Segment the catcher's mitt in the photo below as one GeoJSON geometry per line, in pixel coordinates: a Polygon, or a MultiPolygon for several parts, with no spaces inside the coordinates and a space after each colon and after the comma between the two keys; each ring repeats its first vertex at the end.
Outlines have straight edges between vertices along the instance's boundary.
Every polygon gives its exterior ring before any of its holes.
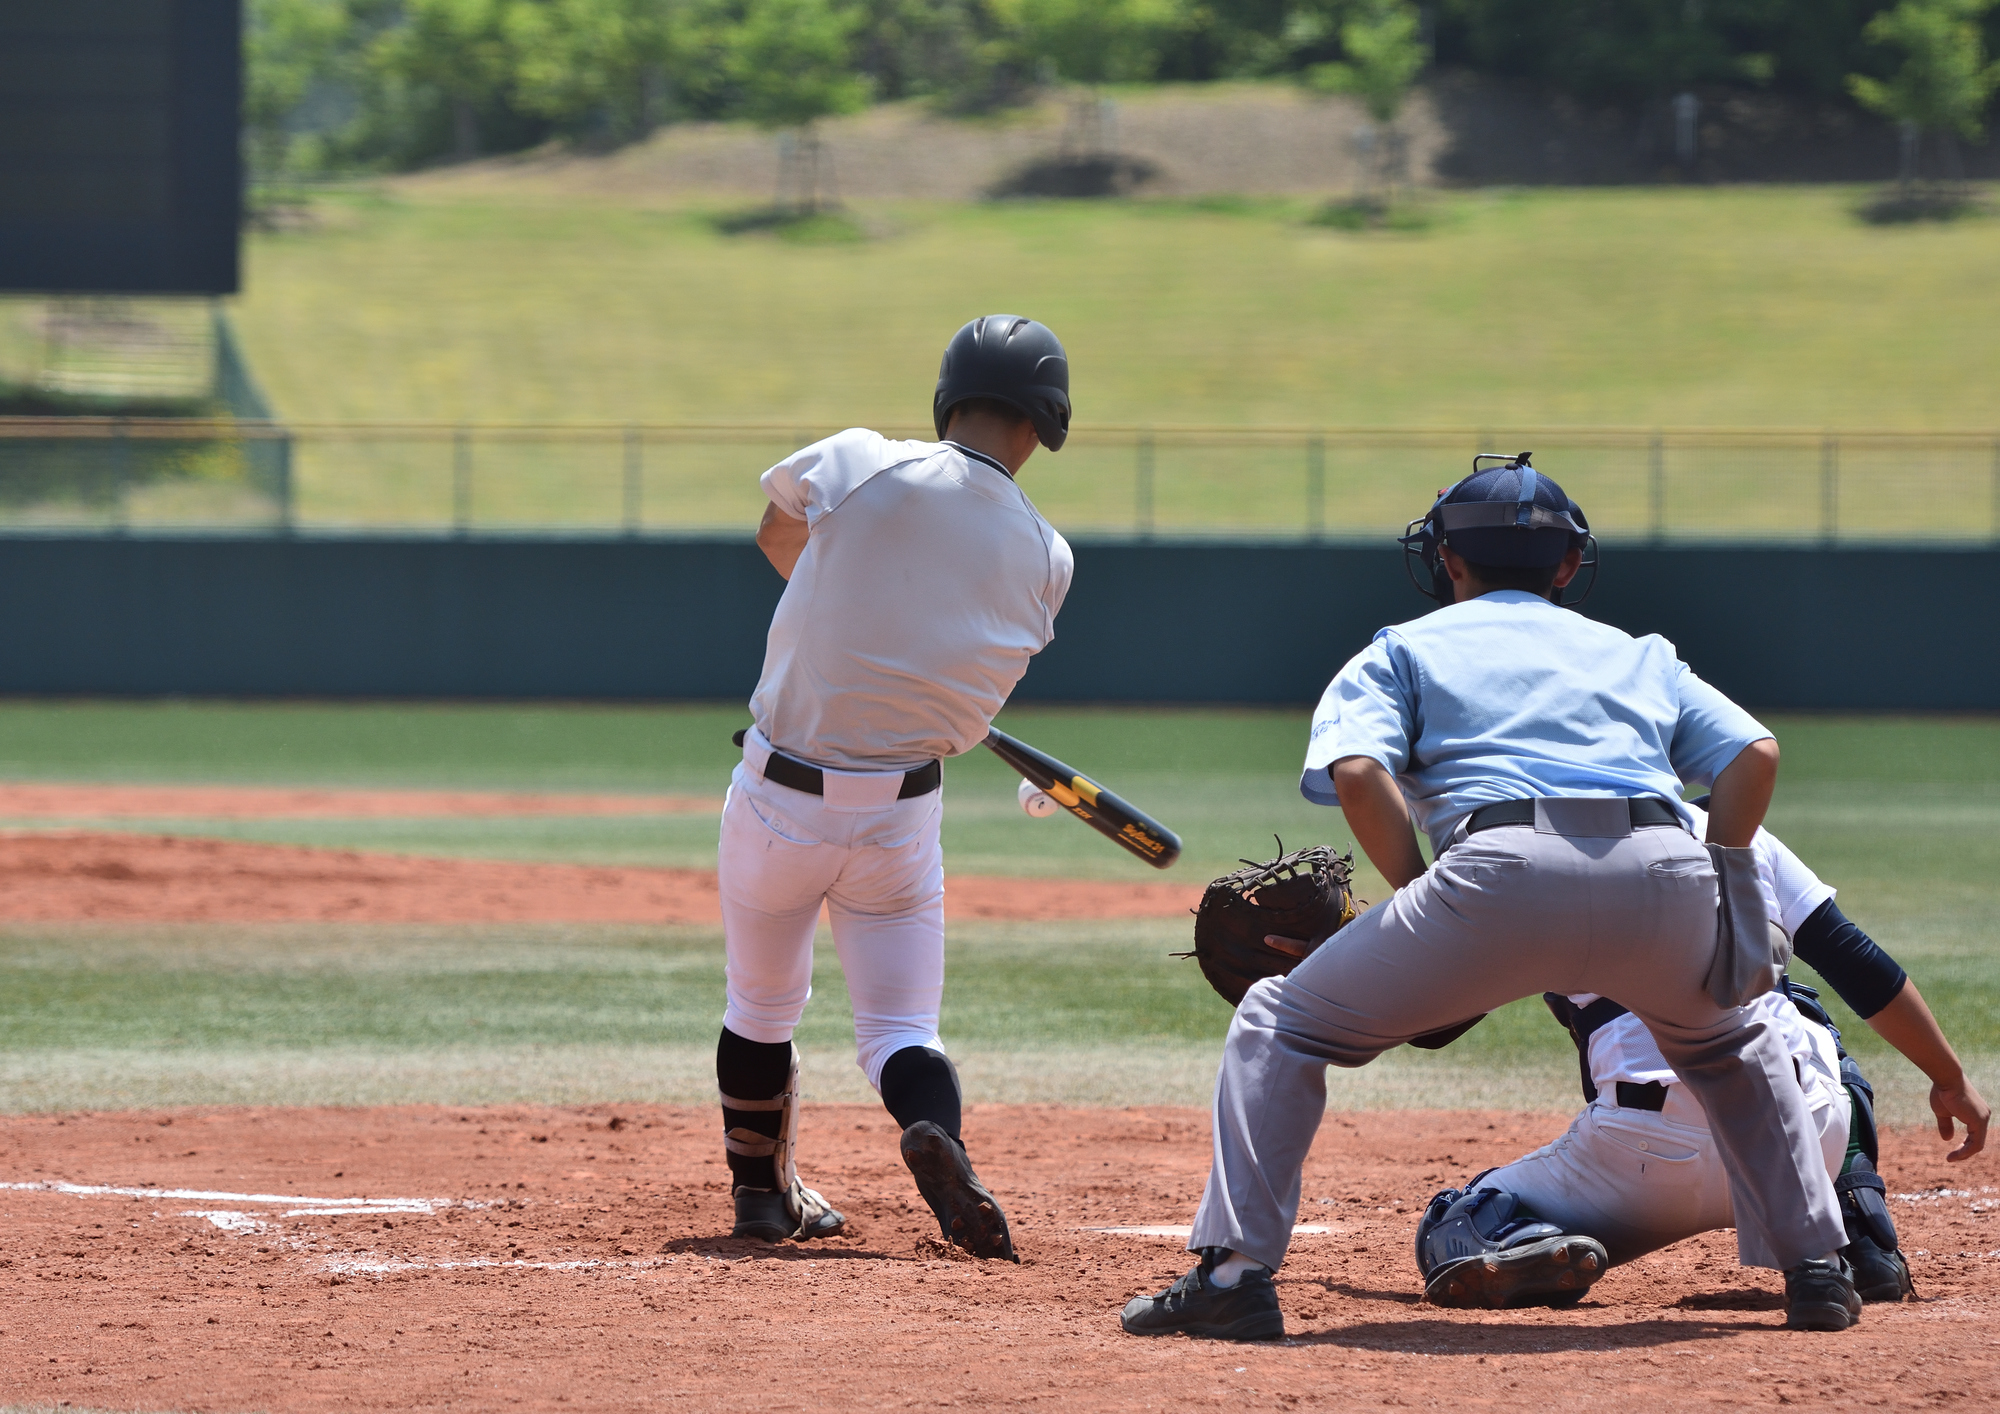
{"type": "Polygon", "coordinates": [[[1280,857],[1264,864],[1245,860],[1246,868],[1210,882],[1196,910],[1192,953],[1213,988],[1234,1007],[1253,984],[1265,977],[1288,974],[1303,958],[1273,947],[1265,941],[1267,934],[1304,941],[1307,954],[1355,917],[1355,902],[1351,893],[1352,853],[1342,857],[1323,845],[1284,854],[1279,841],[1280,857]]]}

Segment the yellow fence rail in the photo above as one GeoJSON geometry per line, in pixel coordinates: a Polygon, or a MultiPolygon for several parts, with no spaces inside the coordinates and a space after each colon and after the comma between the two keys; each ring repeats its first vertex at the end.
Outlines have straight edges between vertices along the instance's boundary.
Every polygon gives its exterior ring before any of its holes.
{"type": "MultiPolygon", "coordinates": [[[[1377,538],[1400,530],[1481,451],[1533,451],[1536,465],[1567,488],[1605,539],[1664,542],[1748,539],[1830,543],[1900,542],[1960,546],[2000,542],[2000,430],[1925,432],[1870,430],[1584,427],[1081,426],[1060,454],[1039,453],[1022,474],[1022,485],[1057,526],[1073,534],[1130,537],[1377,538]]],[[[599,424],[300,423],[82,418],[0,418],[0,531],[203,531],[648,534],[748,532],[762,510],[757,474],[792,450],[836,429],[807,423],[599,424]]],[[[915,425],[881,428],[890,436],[929,439],[932,429],[915,425]]]]}

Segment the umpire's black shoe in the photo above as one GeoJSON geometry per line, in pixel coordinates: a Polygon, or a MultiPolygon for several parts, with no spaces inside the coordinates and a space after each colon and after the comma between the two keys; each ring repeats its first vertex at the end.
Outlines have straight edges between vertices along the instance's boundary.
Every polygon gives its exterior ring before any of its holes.
{"type": "Polygon", "coordinates": [[[1914,1287],[1906,1259],[1899,1250],[1885,1250],[1867,1236],[1859,1236],[1841,1251],[1841,1256],[1850,1264],[1855,1290],[1864,1303],[1891,1303],[1904,1301],[1914,1296],[1914,1287]]]}
{"type": "Polygon", "coordinates": [[[1427,1277],[1424,1300],[1436,1306],[1463,1309],[1574,1305],[1609,1266],[1606,1249],[1594,1239],[1578,1235],[1559,1235],[1442,1264],[1427,1277]]]}
{"type": "Polygon", "coordinates": [[[1862,1301],[1855,1288],[1852,1269],[1837,1255],[1833,1260],[1807,1260],[1785,1271],[1787,1311],[1786,1328],[1797,1330],[1838,1331],[1847,1329],[1858,1322],[1862,1313],[1862,1301]]]}
{"type": "Polygon", "coordinates": [[[900,1143],[902,1157],[915,1178],[920,1193],[938,1221],[943,1239],[981,1258],[995,1258],[1018,1262],[1004,1213],[994,1197],[977,1178],[961,1144],[932,1121],[918,1121],[903,1132],[900,1143]]]}
{"type": "Polygon", "coordinates": [[[1214,1265],[1207,1255],[1202,1262],[1158,1294],[1133,1298],[1121,1312],[1121,1327],[1128,1333],[1139,1335],[1185,1334],[1193,1337],[1244,1341],[1281,1338],[1285,1330],[1272,1273],[1262,1268],[1246,1272],[1229,1288],[1216,1287],[1209,1279],[1214,1265]]]}

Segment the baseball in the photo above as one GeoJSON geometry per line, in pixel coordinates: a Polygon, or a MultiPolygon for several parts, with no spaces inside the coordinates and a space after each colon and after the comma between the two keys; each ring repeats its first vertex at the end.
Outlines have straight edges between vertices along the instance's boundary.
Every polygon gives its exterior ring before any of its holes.
{"type": "Polygon", "coordinates": [[[1060,808],[1055,799],[1024,778],[1019,784],[1017,798],[1024,813],[1035,818],[1045,818],[1056,813],[1060,808]]]}

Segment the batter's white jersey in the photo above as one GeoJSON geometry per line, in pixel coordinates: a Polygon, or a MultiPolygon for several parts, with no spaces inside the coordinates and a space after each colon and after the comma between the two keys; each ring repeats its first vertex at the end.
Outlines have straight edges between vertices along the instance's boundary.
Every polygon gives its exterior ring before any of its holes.
{"type": "Polygon", "coordinates": [[[761,680],[749,706],[766,740],[789,756],[820,766],[846,770],[904,770],[976,747],[1035,653],[1048,645],[1074,569],[1071,549],[998,463],[951,443],[892,441],[866,429],[850,429],[811,445],[764,473],[761,484],[773,505],[809,525],[809,538],[773,618],[761,680]]]}

